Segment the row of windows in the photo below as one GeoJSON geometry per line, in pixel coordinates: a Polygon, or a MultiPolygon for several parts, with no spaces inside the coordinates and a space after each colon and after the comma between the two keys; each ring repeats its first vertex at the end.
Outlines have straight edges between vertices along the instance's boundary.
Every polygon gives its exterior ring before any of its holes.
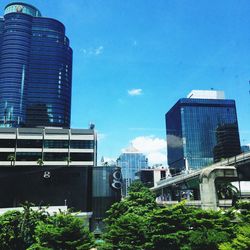
{"type": "Polygon", "coordinates": [[[21,40],[17,39],[13,40],[15,39],[9,39],[9,41],[6,41],[5,39],[5,44],[4,42],[3,46],[6,45],[4,46],[9,45],[19,45],[17,46],[22,45],[30,46],[30,40],[28,39],[23,40],[23,39],[21,40]]]}
{"type": "MultiPolygon", "coordinates": [[[[70,158],[68,154],[69,153],[43,153],[43,160],[46,161],[68,161],[66,160],[70,159],[70,161],[93,161],[93,153],[70,153],[70,158]]],[[[42,159],[42,154],[38,152],[17,152],[16,155],[15,160],[18,161],[37,161],[38,159],[42,159]]],[[[13,153],[5,152],[0,154],[0,161],[10,161],[11,164],[13,164],[13,162],[11,162],[10,156],[14,154],[13,153]]]]}
{"type": "Polygon", "coordinates": [[[5,63],[5,60],[8,59],[14,59],[15,62],[20,61],[22,63],[26,63],[28,56],[28,54],[26,53],[19,53],[19,51],[15,51],[17,52],[10,54],[12,53],[5,54],[7,55],[3,55],[1,56],[2,58],[2,63],[5,63]]]}
{"type": "Polygon", "coordinates": [[[0,148],[13,148],[17,145],[18,148],[42,148],[42,146],[45,148],[68,148],[70,145],[70,148],[75,149],[93,149],[94,145],[94,141],[92,140],[71,140],[70,142],[67,140],[43,140],[45,141],[39,140],[28,140],[20,139],[16,141],[15,139],[0,139],[0,148]]]}
{"type": "Polygon", "coordinates": [[[19,41],[30,42],[31,38],[31,35],[27,34],[20,33],[18,34],[14,32],[15,33],[7,33],[3,34],[3,43],[7,43],[9,42],[18,40],[19,41]]]}

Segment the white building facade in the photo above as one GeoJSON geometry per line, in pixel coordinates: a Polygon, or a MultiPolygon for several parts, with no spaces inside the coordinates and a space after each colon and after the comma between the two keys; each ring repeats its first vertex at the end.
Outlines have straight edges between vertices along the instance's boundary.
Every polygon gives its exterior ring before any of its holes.
{"type": "Polygon", "coordinates": [[[96,155],[97,141],[94,129],[73,129],[51,128],[0,128],[0,166],[33,166],[35,165],[52,166],[58,165],[63,166],[96,166],[96,155]]]}

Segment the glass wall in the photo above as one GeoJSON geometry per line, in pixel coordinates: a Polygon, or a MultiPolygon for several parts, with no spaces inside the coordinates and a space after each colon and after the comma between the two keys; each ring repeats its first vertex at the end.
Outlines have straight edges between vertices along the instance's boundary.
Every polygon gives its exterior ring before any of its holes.
{"type": "Polygon", "coordinates": [[[52,152],[54,153],[44,153],[43,156],[43,160],[46,161],[66,161],[68,158],[68,153],[58,153],[52,152]]]}
{"type": "Polygon", "coordinates": [[[67,140],[44,140],[44,148],[68,148],[69,146],[69,141],[67,140]]]}
{"type": "Polygon", "coordinates": [[[16,144],[16,140],[14,139],[0,139],[0,148],[14,148],[16,144]]]}
{"type": "Polygon", "coordinates": [[[122,191],[124,196],[127,196],[128,192],[128,189],[131,184],[135,179],[136,178],[135,173],[144,168],[147,168],[148,164],[148,162],[146,156],[141,153],[137,152],[126,152],[122,154],[121,154],[117,161],[118,162],[118,166],[121,167],[122,175],[124,181],[123,182],[123,186],[122,191]]]}
{"type": "Polygon", "coordinates": [[[38,140],[30,139],[31,140],[23,139],[18,139],[17,142],[17,148],[42,148],[42,140],[38,140]]]}
{"type": "Polygon", "coordinates": [[[166,114],[167,139],[168,149],[168,163],[170,167],[176,169],[178,172],[186,168],[197,169],[207,166],[213,163],[213,149],[217,143],[216,138],[216,129],[223,124],[234,124],[237,128],[238,132],[238,127],[235,103],[233,100],[193,99],[184,98],[179,100],[175,106],[166,114]]]}
{"type": "Polygon", "coordinates": [[[17,152],[16,155],[16,161],[36,161],[43,156],[42,155],[42,154],[38,152],[17,152]]]}
{"type": "Polygon", "coordinates": [[[40,13],[33,5],[14,3],[6,6],[4,19],[1,19],[0,32],[1,41],[0,48],[0,127],[27,127],[48,126],[70,128],[71,104],[72,61],[72,50],[69,45],[69,40],[65,35],[65,28],[63,24],[55,19],[40,17],[40,13]]]}
{"type": "Polygon", "coordinates": [[[93,149],[94,147],[94,141],[92,140],[71,140],[70,143],[70,148],[75,149],[93,149]]]}

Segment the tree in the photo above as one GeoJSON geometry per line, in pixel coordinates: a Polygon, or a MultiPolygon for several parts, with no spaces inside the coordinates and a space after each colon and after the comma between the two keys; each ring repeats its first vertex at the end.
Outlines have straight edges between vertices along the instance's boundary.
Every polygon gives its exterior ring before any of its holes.
{"type": "Polygon", "coordinates": [[[69,250],[89,250],[94,244],[94,239],[92,234],[85,228],[84,229],[83,221],[70,214],[66,213],[67,214],[62,213],[49,217],[47,221],[40,221],[37,226],[35,230],[35,242],[28,250],[41,249],[47,249],[62,250],[60,249],[69,250]]]}
{"type": "Polygon", "coordinates": [[[209,250],[218,249],[218,244],[227,241],[234,233],[234,227],[231,222],[229,217],[221,212],[212,211],[208,211],[196,208],[186,206],[184,201],[172,207],[167,207],[156,210],[153,211],[149,219],[149,226],[150,230],[149,233],[152,244],[151,249],[160,250],[167,249],[171,250],[186,249],[205,249],[209,250]]]}
{"type": "Polygon", "coordinates": [[[44,164],[44,163],[42,159],[40,157],[37,161],[37,163],[41,168],[44,164]]]}
{"type": "Polygon", "coordinates": [[[231,199],[238,196],[239,192],[239,191],[234,185],[233,186],[231,182],[227,182],[225,183],[219,183],[215,186],[217,186],[217,194],[219,199],[231,199]]]}
{"type": "Polygon", "coordinates": [[[128,213],[119,217],[116,222],[112,224],[109,228],[109,233],[108,238],[106,234],[106,239],[108,243],[112,246],[111,249],[114,250],[140,250],[145,249],[145,248],[147,241],[147,232],[146,228],[147,224],[145,218],[136,214],[132,213],[128,213]]]}
{"type": "MultiPolygon", "coordinates": [[[[130,187],[129,196],[118,203],[115,203],[107,213],[107,217],[104,221],[106,224],[106,229],[103,238],[105,242],[100,249],[107,250],[129,249],[162,250],[217,250],[220,244],[224,242],[229,242],[231,238],[235,238],[236,226],[235,222],[236,214],[232,211],[216,211],[204,210],[193,207],[188,207],[185,203],[185,201],[181,202],[174,206],[166,207],[157,207],[155,203],[155,196],[151,193],[149,189],[144,187],[141,183],[136,183],[130,187]]],[[[244,216],[249,216],[246,212],[244,216]]]]}
{"type": "Polygon", "coordinates": [[[67,166],[69,166],[71,161],[71,158],[70,157],[66,157],[65,160],[67,164],[67,166]]]}
{"type": "Polygon", "coordinates": [[[19,212],[20,211],[10,211],[5,213],[4,215],[0,216],[0,249],[3,250],[10,249],[15,250],[13,249],[23,250],[30,246],[34,241],[34,234],[35,228],[39,220],[40,221],[45,221],[47,217],[43,210],[35,211],[31,210],[31,204],[25,203],[23,206],[23,211],[19,212]]]}
{"type": "Polygon", "coordinates": [[[115,223],[118,218],[123,215],[127,213],[135,213],[135,214],[143,216],[147,214],[147,212],[151,211],[156,208],[157,208],[157,205],[155,199],[155,195],[146,187],[141,183],[139,182],[134,182],[130,187],[129,192],[127,197],[121,201],[113,204],[110,209],[106,212],[106,218],[104,221],[107,227],[113,223],[115,223]]]}
{"type": "Polygon", "coordinates": [[[147,217],[152,210],[157,208],[155,200],[155,195],[151,193],[149,189],[144,186],[139,182],[135,182],[130,186],[129,193],[128,197],[117,203],[113,204],[107,212],[107,216],[104,221],[106,226],[105,231],[103,238],[106,243],[104,249],[145,249],[148,241],[147,236],[147,228],[148,222],[147,217]]]}
{"type": "Polygon", "coordinates": [[[0,250],[12,250],[41,249],[76,250],[89,250],[94,244],[93,236],[84,226],[82,220],[70,214],[58,214],[51,216],[42,209],[37,211],[31,210],[31,204],[25,203],[23,206],[23,211],[11,211],[6,213],[0,217],[0,250]]]}
{"type": "Polygon", "coordinates": [[[19,232],[22,239],[24,243],[25,249],[35,242],[35,229],[39,222],[43,222],[46,223],[48,219],[48,213],[46,213],[44,209],[34,210],[31,207],[35,205],[27,202],[22,205],[23,209],[22,215],[19,222],[19,232]]]}
{"type": "Polygon", "coordinates": [[[15,211],[10,211],[8,212],[7,212],[1,216],[0,217],[0,250],[4,250],[21,249],[19,250],[25,249],[24,247],[24,243],[21,237],[19,230],[19,225],[21,217],[21,212],[15,211]]]}
{"type": "Polygon", "coordinates": [[[15,161],[16,159],[14,154],[10,154],[9,156],[8,154],[7,160],[9,160],[11,164],[11,166],[15,166],[15,161]]]}
{"type": "Polygon", "coordinates": [[[167,249],[172,250],[178,250],[182,244],[187,243],[188,231],[190,228],[188,222],[189,216],[190,218],[191,209],[185,206],[183,202],[175,206],[171,207],[165,207],[155,210],[150,214],[149,223],[150,233],[149,231],[150,239],[152,245],[151,249],[159,250],[163,250],[167,249]]]}
{"type": "Polygon", "coordinates": [[[220,250],[246,250],[250,249],[250,224],[245,224],[247,225],[242,226],[237,229],[236,238],[235,238],[230,242],[222,243],[219,247],[220,250]]]}

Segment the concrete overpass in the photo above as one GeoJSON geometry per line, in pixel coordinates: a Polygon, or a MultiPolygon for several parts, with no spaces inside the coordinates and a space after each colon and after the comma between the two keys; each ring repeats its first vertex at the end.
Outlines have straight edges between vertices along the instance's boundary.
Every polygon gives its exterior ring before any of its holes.
{"type": "MultiPolygon", "coordinates": [[[[224,207],[231,206],[236,199],[236,191],[230,183],[236,181],[250,181],[250,152],[249,152],[222,161],[200,170],[182,174],[159,181],[151,190],[157,194],[157,202],[160,204],[172,204],[185,199],[187,200],[187,205],[193,205],[202,207],[204,209],[212,209],[216,210],[220,207],[224,207]]],[[[239,194],[240,198],[241,194],[239,194]]]]}

